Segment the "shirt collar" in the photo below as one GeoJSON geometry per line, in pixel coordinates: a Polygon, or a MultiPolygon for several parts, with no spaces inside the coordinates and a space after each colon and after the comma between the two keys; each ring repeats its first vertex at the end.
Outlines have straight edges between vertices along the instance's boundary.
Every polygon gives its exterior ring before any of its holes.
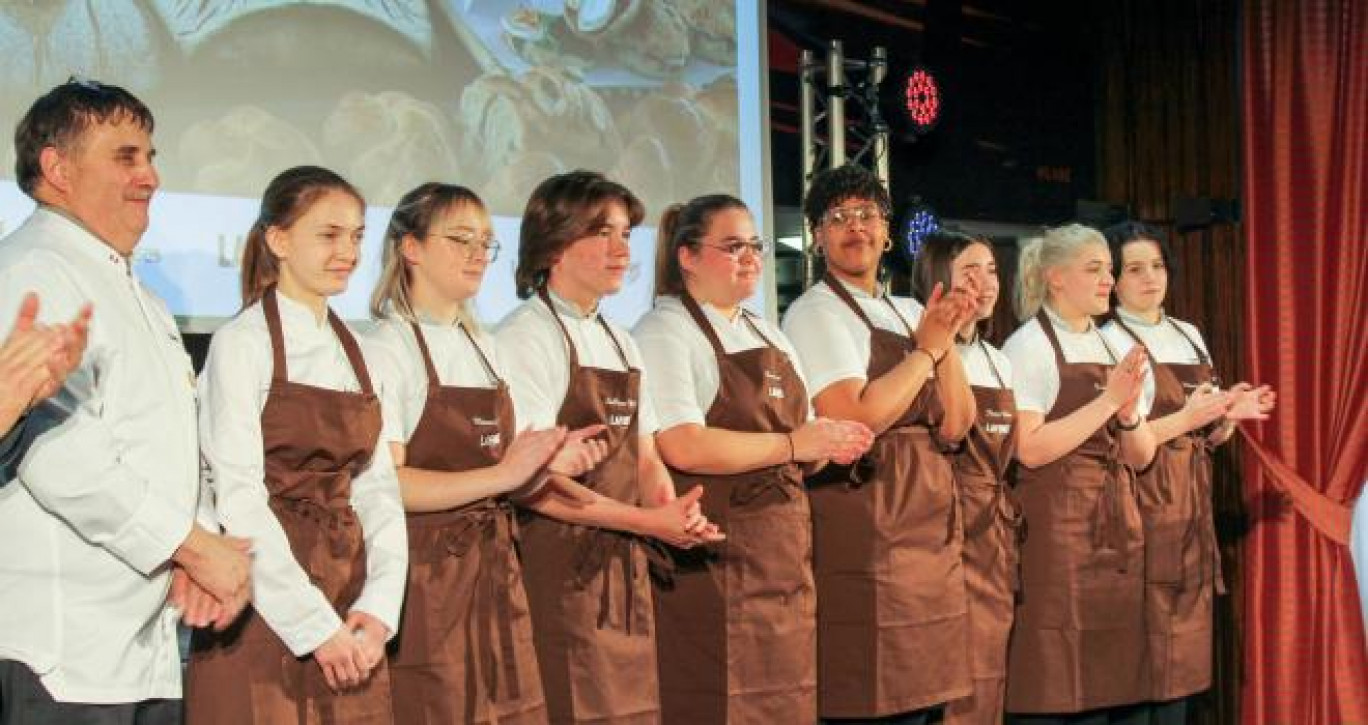
{"type": "Polygon", "coordinates": [[[861,287],[849,283],[832,273],[831,278],[844,287],[853,297],[867,299],[876,300],[887,296],[887,287],[885,283],[880,282],[876,282],[875,294],[872,295],[867,291],[861,287]]]}
{"type": "Polygon", "coordinates": [[[1166,315],[1161,307],[1158,321],[1152,323],[1128,311],[1121,307],[1117,307],[1115,311],[1116,315],[1124,322],[1128,324],[1146,328],[1155,328],[1163,324],[1166,320],[1166,315]]]}
{"type": "Polygon", "coordinates": [[[566,300],[553,291],[547,288],[547,295],[550,300],[555,311],[560,314],[577,320],[584,321],[591,320],[598,316],[599,310],[599,305],[595,305],[594,309],[587,313],[582,312],[576,305],[566,300]]]}
{"type": "Polygon", "coordinates": [[[42,215],[54,224],[66,227],[72,233],[57,235],[53,237],[72,249],[94,260],[106,265],[111,265],[121,274],[131,274],[130,260],[119,253],[68,211],[51,205],[40,203],[35,214],[42,215]]]}
{"type": "Polygon", "coordinates": [[[322,330],[330,328],[326,313],[321,320],[316,316],[314,311],[306,305],[291,298],[277,290],[276,295],[282,322],[292,328],[301,328],[311,330],[322,330]]]}
{"type": "Polygon", "coordinates": [[[1094,321],[1090,315],[1087,319],[1088,323],[1086,328],[1080,332],[1075,330],[1047,304],[1043,304],[1042,308],[1053,325],[1059,331],[1075,334],[1082,334],[1092,332],[1095,326],[1094,321]]]}

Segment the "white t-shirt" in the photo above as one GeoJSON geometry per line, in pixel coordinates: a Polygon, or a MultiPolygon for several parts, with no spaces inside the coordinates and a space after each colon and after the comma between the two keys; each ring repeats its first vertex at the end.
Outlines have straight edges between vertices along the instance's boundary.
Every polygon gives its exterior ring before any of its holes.
{"type": "MultiPolygon", "coordinates": [[[[1059,370],[1051,344],[1036,317],[1028,320],[1011,335],[1003,346],[1003,352],[1011,362],[1013,373],[1013,388],[1019,410],[1047,415],[1053,407],[1059,393],[1060,381],[1059,370]]],[[[1082,332],[1076,332],[1069,328],[1049,307],[1045,307],[1046,315],[1053,326],[1065,361],[1069,363],[1097,363],[1114,366],[1123,356],[1090,320],[1087,329],[1082,332]]],[[[1138,410],[1143,416],[1149,412],[1153,395],[1142,395],[1138,410]]]]}
{"type": "MultiPolygon", "coordinates": [[[[716,399],[721,382],[716,353],[707,337],[677,297],[665,296],[656,299],[654,308],[640,319],[632,332],[650,372],[650,395],[658,416],[661,431],[685,424],[705,425],[706,414],[716,399]]],[[[767,346],[742,316],[746,315],[760,333],[788,357],[797,371],[797,355],[788,339],[778,327],[758,316],[740,310],[729,320],[710,304],[700,303],[705,316],[715,330],[725,352],[729,354],[767,346]]]]}
{"type": "MultiPolygon", "coordinates": [[[[212,339],[205,367],[199,378],[201,451],[215,498],[215,512],[227,533],[253,540],[253,605],[295,656],[307,655],[328,640],[343,624],[331,604],[295,558],[283,528],[269,506],[265,481],[261,413],[268,398],[274,366],[270,338],[262,304],[257,302],[219,329],[212,339]]],[[[396,633],[407,573],[407,543],[404,512],[390,450],[381,436],[365,469],[351,483],[350,502],[364,530],[367,576],[361,594],[349,608],[371,614],[396,633]]],[[[361,388],[340,341],[326,319],[320,321],[309,308],[283,295],[277,295],[285,346],[287,372],[289,381],[332,390],[355,392],[361,388]]],[[[377,367],[368,361],[368,373],[377,367]]]]}
{"type": "Polygon", "coordinates": [[[1013,387],[1013,377],[1011,361],[1005,354],[992,345],[985,342],[976,341],[971,343],[958,343],[957,347],[969,384],[976,387],[997,389],[1005,387],[1009,389],[1013,387]]]}
{"type": "MultiPolygon", "coordinates": [[[[783,319],[782,328],[797,351],[809,389],[810,396],[814,398],[832,384],[849,379],[865,380],[871,353],[869,329],[839,296],[822,281],[812,286],[790,305],[783,319]]],[[[913,299],[900,297],[875,297],[861,289],[837,280],[837,284],[843,285],[875,327],[907,337],[909,326],[914,332],[920,321],[923,307],[913,299]],[[895,312],[884,299],[892,302],[895,312]]]]}
{"type": "MultiPolygon", "coordinates": [[[[1125,321],[1126,325],[1142,339],[1150,355],[1159,363],[1172,364],[1199,364],[1201,359],[1192,345],[1196,344],[1209,361],[1210,356],[1200,332],[1190,323],[1164,316],[1156,323],[1149,323],[1119,308],[1116,313],[1125,321]],[[1175,324],[1183,329],[1181,333],[1175,328],[1175,324]]],[[[1114,321],[1109,320],[1101,329],[1119,355],[1125,355],[1135,344],[1134,338],[1114,321]]],[[[1145,396],[1151,401],[1155,393],[1154,372],[1151,368],[1145,379],[1145,396]]]]}
{"type": "Polygon", "coordinates": [[[553,427],[568,391],[570,358],[565,336],[555,318],[563,322],[575,347],[580,366],[607,370],[624,371],[623,363],[618,351],[620,345],[629,365],[642,373],[640,397],[638,404],[638,436],[652,435],[659,429],[656,412],[647,391],[651,383],[640,352],[630,334],[616,324],[608,322],[613,338],[609,337],[597,313],[586,315],[553,293],[549,294],[556,316],[539,297],[534,296],[515,308],[500,324],[494,334],[495,346],[513,396],[520,426],[538,429],[553,427]]]}
{"type": "MultiPolygon", "coordinates": [[[[384,420],[383,440],[405,445],[415,431],[427,402],[428,380],[422,356],[409,322],[396,316],[382,321],[361,337],[367,359],[372,362],[371,375],[381,400],[384,420]]],[[[459,324],[444,324],[421,321],[420,325],[441,385],[451,387],[476,388],[493,388],[497,385],[459,324]]],[[[493,338],[487,334],[472,331],[472,336],[496,374],[502,377],[493,338]]]]}

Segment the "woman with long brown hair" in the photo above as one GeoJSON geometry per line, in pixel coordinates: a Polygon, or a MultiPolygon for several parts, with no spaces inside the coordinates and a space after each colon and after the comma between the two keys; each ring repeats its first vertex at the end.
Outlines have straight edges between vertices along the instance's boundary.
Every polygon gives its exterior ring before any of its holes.
{"type": "Polygon", "coordinates": [[[320,167],[295,167],[279,174],[268,187],[244,251],[242,280],[243,310],[215,334],[199,384],[201,448],[214,514],[227,533],[253,540],[252,607],[225,631],[195,630],[188,672],[187,718],[191,723],[386,722],[393,721],[384,647],[397,628],[407,566],[403,509],[388,446],[380,445],[381,413],[368,368],[351,331],[328,307],[328,299],[343,292],[358,261],[364,225],[364,202],[359,193],[339,175],[320,167]]]}
{"type": "Polygon", "coordinates": [[[943,230],[929,234],[918,251],[913,272],[914,290],[923,301],[938,285],[945,289],[977,287],[976,312],[956,333],[956,347],[975,400],[976,416],[963,444],[952,456],[955,479],[962,508],[964,577],[968,602],[969,659],[974,688],[972,695],[947,703],[944,718],[945,723],[995,725],[1002,723],[1007,648],[1017,588],[1021,517],[1006,477],[1015,454],[1016,408],[1010,360],[984,338],[999,296],[999,282],[993,246],[984,238],[943,230]]]}
{"type": "Polygon", "coordinates": [[[505,319],[495,337],[518,411],[532,427],[604,425],[607,454],[594,470],[573,480],[553,473],[545,489],[526,504],[531,510],[523,528],[524,577],[532,610],[534,635],[551,722],[655,723],[660,717],[652,598],[646,562],[650,538],[684,548],[721,539],[721,534],[700,511],[701,487],[678,497],[652,440],[658,425],[649,397],[642,397],[642,358],[630,335],[598,314],[600,301],[621,289],[630,261],[629,234],[644,214],[640,201],[624,187],[594,172],[576,171],[545,179],[531,194],[522,222],[516,279],[519,295],[527,300],[505,319]]]}
{"type": "Polygon", "coordinates": [[[700,485],[708,492],[702,507],[708,518],[728,532],[726,542],[676,554],[672,583],[655,591],[659,648],[676,655],[660,663],[662,710],[665,723],[812,723],[816,717],[816,597],[811,568],[811,516],[803,483],[803,468],[831,459],[848,465],[868,448],[873,436],[863,424],[813,418],[794,349],[777,326],[743,308],[759,283],[767,244],[757,236],[751,213],[739,199],[718,193],[667,209],[659,228],[654,307],[633,329],[649,370],[649,392],[661,424],[655,441],[680,493],[700,485]]]}

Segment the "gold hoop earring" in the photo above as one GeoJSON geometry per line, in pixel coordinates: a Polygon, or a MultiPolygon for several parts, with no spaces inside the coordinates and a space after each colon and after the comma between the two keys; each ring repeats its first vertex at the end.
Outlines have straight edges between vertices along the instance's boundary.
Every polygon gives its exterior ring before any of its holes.
{"type": "Polygon", "coordinates": [[[891,237],[887,237],[883,249],[884,252],[888,252],[892,250],[893,244],[891,237]]]}
{"type": "Polygon", "coordinates": [[[824,247],[820,244],[814,244],[811,248],[810,253],[815,257],[820,258],[825,256],[824,247]]]}

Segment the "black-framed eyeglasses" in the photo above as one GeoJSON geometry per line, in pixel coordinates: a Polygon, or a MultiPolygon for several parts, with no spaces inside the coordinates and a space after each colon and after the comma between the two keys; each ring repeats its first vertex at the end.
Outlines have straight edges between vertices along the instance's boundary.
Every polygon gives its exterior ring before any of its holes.
{"type": "Polygon", "coordinates": [[[758,258],[763,259],[772,247],[772,243],[759,237],[753,237],[747,241],[737,238],[729,238],[717,243],[698,242],[699,246],[709,247],[723,252],[739,261],[745,253],[753,254],[758,258]]]}
{"type": "Polygon", "coordinates": [[[495,261],[501,248],[501,244],[492,234],[488,233],[482,235],[472,231],[456,231],[448,233],[436,233],[428,235],[429,238],[439,238],[460,246],[465,249],[467,261],[475,260],[479,254],[483,254],[484,259],[489,262],[495,261]]]}
{"type": "Polygon", "coordinates": [[[822,219],[824,224],[845,227],[850,227],[856,223],[869,224],[882,221],[885,217],[883,211],[876,205],[870,204],[856,206],[844,207],[837,207],[829,210],[824,214],[822,219]]]}

